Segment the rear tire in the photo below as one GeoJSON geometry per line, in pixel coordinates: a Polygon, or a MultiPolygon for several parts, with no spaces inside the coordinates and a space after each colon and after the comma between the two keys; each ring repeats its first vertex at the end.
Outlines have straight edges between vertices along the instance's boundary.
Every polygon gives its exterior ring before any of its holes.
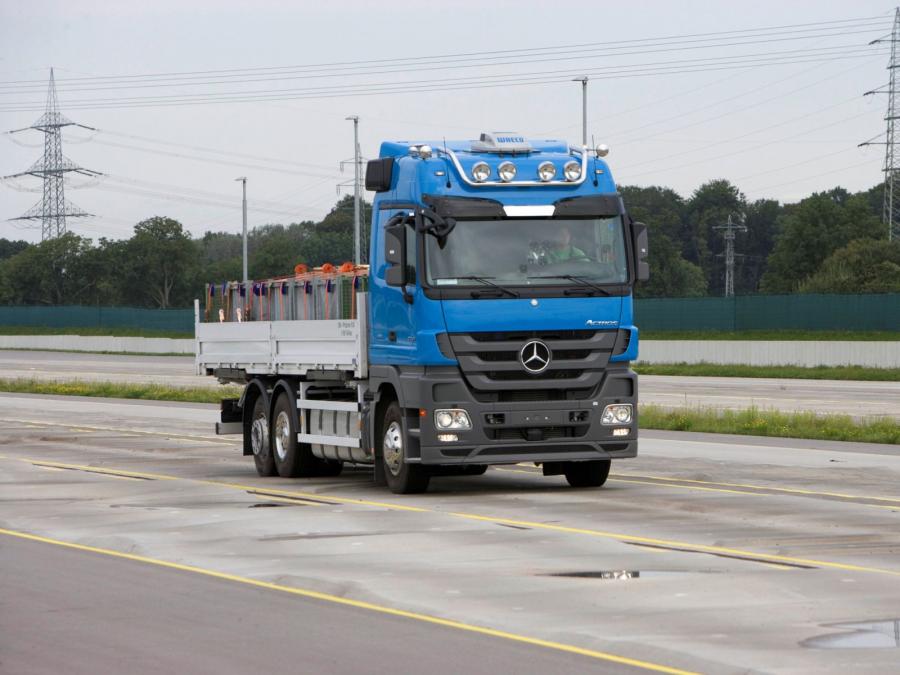
{"type": "Polygon", "coordinates": [[[603,485],[606,481],[610,471],[611,464],[611,460],[598,460],[594,461],[576,462],[568,463],[563,471],[570,486],[577,488],[599,487],[603,485]]]}
{"type": "Polygon", "coordinates": [[[254,463],[259,476],[268,477],[276,475],[276,470],[269,435],[269,424],[266,398],[262,395],[258,395],[255,401],[251,418],[250,435],[250,443],[253,453],[254,463]]]}
{"type": "Polygon", "coordinates": [[[270,431],[271,446],[274,462],[278,475],[282,477],[308,477],[317,475],[318,461],[313,455],[308,445],[299,443],[297,439],[297,430],[298,411],[292,404],[293,398],[286,392],[282,391],[277,398],[273,412],[270,431]]]}
{"type": "Polygon", "coordinates": [[[392,401],[385,410],[379,441],[379,449],[384,467],[384,472],[389,489],[395,494],[408,494],[424,492],[428,487],[430,475],[422,465],[406,463],[406,453],[407,441],[402,422],[402,412],[397,401],[392,401]]]}

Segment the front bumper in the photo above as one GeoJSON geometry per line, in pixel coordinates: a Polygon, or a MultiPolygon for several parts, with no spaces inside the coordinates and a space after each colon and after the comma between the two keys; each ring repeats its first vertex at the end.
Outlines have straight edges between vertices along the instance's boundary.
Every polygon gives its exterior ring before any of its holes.
{"type": "Polygon", "coordinates": [[[556,462],[630,458],[637,456],[637,377],[624,363],[609,367],[595,390],[587,398],[568,398],[564,400],[486,400],[483,394],[469,389],[457,368],[426,368],[409,378],[401,377],[408,408],[417,407],[425,414],[408,418],[409,440],[408,461],[431,465],[510,464],[521,462],[556,462]],[[434,409],[459,408],[466,410],[472,422],[472,430],[440,431],[433,426],[434,409]],[[604,406],[613,403],[631,403],[634,409],[632,423],[625,425],[602,425],[600,419],[604,406]],[[453,433],[459,440],[440,441],[438,434],[453,433]],[[613,429],[627,429],[627,435],[613,437],[613,429]]]}

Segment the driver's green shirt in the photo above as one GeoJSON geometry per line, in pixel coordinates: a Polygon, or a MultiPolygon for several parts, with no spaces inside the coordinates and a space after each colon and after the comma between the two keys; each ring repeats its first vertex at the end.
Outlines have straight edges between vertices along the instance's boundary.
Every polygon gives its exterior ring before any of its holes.
{"type": "Polygon", "coordinates": [[[570,245],[569,247],[561,249],[552,249],[546,253],[547,262],[551,264],[572,260],[588,260],[588,257],[585,252],[578,248],[570,245]]]}

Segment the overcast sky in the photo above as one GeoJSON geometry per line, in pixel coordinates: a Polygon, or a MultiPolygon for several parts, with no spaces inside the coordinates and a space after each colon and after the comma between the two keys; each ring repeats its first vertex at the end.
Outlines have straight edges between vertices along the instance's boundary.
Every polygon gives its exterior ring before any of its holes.
{"type": "MultiPolygon", "coordinates": [[[[589,72],[589,134],[612,148],[609,163],[619,184],[665,185],[686,197],[706,180],[729,178],[751,199],[772,198],[788,202],[837,185],[856,191],[879,182],[884,146],[857,148],[857,144],[884,132],[885,95],[862,96],[887,82],[887,46],[865,46],[891,32],[895,5],[885,1],[626,2],[482,2],[238,0],[50,1],[0,0],[0,131],[28,127],[42,114],[50,66],[56,69],[61,111],[71,119],[99,130],[66,129],[63,153],[77,163],[106,175],[97,182],[74,177],[66,198],[98,217],[69,220],[69,230],[90,237],[129,237],[134,223],[157,214],[177,218],[196,236],[207,230],[240,231],[240,186],[233,178],[247,175],[251,225],[321,218],[337,201],[337,184],[352,179],[352,165],[338,169],[353,153],[351,115],[359,115],[362,154],[374,158],[383,139],[471,138],[490,130],[515,130],[527,136],[581,141],[581,87],[570,79],[589,72]]],[[[0,186],[0,237],[38,241],[41,232],[9,221],[40,200],[39,180],[26,178],[0,186]]],[[[0,176],[23,171],[42,155],[41,132],[0,136],[0,176]]]]}

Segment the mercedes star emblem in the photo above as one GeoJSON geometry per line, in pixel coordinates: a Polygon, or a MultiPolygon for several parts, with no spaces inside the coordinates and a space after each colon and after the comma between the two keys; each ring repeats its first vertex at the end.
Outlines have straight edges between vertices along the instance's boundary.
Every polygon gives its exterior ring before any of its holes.
{"type": "Polygon", "coordinates": [[[520,360],[524,368],[531,374],[537,374],[542,372],[549,366],[551,359],[551,352],[548,346],[540,340],[533,340],[526,343],[522,348],[520,352],[520,360]]]}

